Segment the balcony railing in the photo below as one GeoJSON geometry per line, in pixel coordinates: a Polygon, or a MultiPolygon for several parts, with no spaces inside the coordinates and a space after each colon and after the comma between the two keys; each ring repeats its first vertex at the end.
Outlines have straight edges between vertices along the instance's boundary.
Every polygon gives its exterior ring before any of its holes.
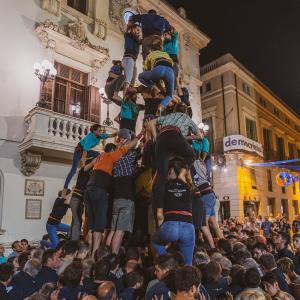
{"type": "MultiPolygon", "coordinates": [[[[89,128],[94,123],[69,116],[51,111],[51,110],[36,107],[31,110],[25,118],[26,134],[24,139],[19,146],[19,151],[22,153],[29,151],[35,153],[41,154],[46,161],[48,158],[57,160],[61,159],[66,160],[71,160],[74,149],[80,140],[89,132],[89,128]]],[[[111,133],[116,131],[116,129],[103,126],[103,132],[111,133]]]]}

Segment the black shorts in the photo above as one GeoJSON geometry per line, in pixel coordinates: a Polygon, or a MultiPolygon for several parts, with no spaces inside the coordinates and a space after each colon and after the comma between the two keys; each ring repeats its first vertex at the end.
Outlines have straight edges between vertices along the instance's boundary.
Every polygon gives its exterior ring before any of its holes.
{"type": "Polygon", "coordinates": [[[85,193],[85,202],[88,220],[88,229],[97,232],[103,232],[107,227],[107,218],[108,204],[108,200],[107,191],[99,187],[95,186],[88,186],[85,193]]]}
{"type": "Polygon", "coordinates": [[[194,195],[193,197],[192,206],[193,222],[195,229],[199,229],[204,226],[206,226],[206,215],[204,202],[201,198],[200,194],[198,195],[194,195]]]}

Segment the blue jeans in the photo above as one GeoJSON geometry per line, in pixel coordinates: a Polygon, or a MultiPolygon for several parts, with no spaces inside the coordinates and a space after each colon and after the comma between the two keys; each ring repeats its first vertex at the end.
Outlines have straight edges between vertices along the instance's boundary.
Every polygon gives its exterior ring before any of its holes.
{"type": "Polygon", "coordinates": [[[65,232],[69,232],[70,228],[70,226],[66,224],[60,223],[56,225],[51,224],[47,223],[46,225],[46,229],[50,239],[51,243],[51,248],[56,248],[59,241],[57,233],[57,231],[65,232]]]}
{"type": "Polygon", "coordinates": [[[145,71],[139,74],[139,81],[144,85],[148,87],[152,87],[155,83],[157,83],[161,80],[163,80],[165,84],[166,88],[166,94],[165,98],[161,101],[161,106],[162,104],[165,108],[172,99],[174,90],[174,72],[173,68],[166,66],[158,65],[151,70],[149,71],[145,71]]]}
{"type": "Polygon", "coordinates": [[[184,258],[186,264],[192,265],[194,247],[195,245],[195,232],[194,225],[190,223],[186,222],[172,221],[166,221],[160,226],[152,238],[152,242],[155,249],[158,254],[161,255],[166,253],[165,245],[170,242],[179,242],[180,251],[184,258]]]}
{"type": "Polygon", "coordinates": [[[212,192],[207,194],[201,195],[201,199],[204,203],[205,207],[206,217],[208,217],[215,216],[216,214],[215,208],[216,202],[216,197],[214,193],[212,192]]]}
{"type": "MultiPolygon", "coordinates": [[[[64,188],[65,189],[67,189],[73,177],[76,173],[82,156],[81,151],[77,146],[76,148],[73,155],[73,160],[71,168],[69,172],[65,181],[64,188]]],[[[99,152],[91,150],[89,150],[87,154],[87,157],[95,157],[99,155],[99,152]]]]}

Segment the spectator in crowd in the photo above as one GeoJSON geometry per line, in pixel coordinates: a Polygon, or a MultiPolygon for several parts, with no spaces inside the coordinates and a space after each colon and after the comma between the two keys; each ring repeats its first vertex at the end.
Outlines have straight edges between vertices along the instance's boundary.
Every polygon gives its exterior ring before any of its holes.
{"type": "Polygon", "coordinates": [[[295,257],[292,251],[290,250],[289,249],[291,239],[289,233],[288,233],[284,231],[280,231],[275,237],[275,245],[277,252],[276,256],[276,260],[277,260],[283,257],[288,257],[294,261],[295,259],[295,257]]]}
{"type": "Polygon", "coordinates": [[[292,224],[292,229],[294,234],[299,233],[300,233],[300,214],[298,214],[295,218],[295,219],[292,224]]]}
{"type": "Polygon", "coordinates": [[[174,299],[176,300],[193,299],[197,299],[199,295],[200,292],[199,287],[201,283],[201,275],[200,271],[196,268],[191,266],[186,266],[179,268],[175,273],[175,279],[176,295],[174,299]]]}
{"type": "Polygon", "coordinates": [[[295,266],[295,272],[300,275],[300,233],[295,233],[293,237],[293,243],[295,251],[295,258],[294,262],[295,266]]]}
{"type": "Polygon", "coordinates": [[[209,294],[211,300],[215,300],[217,296],[225,292],[226,292],[229,287],[230,281],[229,277],[223,277],[222,274],[222,269],[219,263],[215,261],[211,261],[211,262],[207,264],[204,270],[204,286],[207,291],[209,294]]]}
{"type": "Polygon", "coordinates": [[[98,287],[97,292],[97,300],[117,300],[117,294],[115,285],[110,281],[105,281],[98,287]]]}
{"type": "Polygon", "coordinates": [[[68,299],[71,300],[77,300],[79,296],[84,295],[85,291],[84,287],[82,286],[83,274],[83,270],[81,262],[77,261],[74,261],[66,267],[61,275],[60,279],[60,283],[61,283],[63,287],[59,290],[58,296],[58,300],[68,299]]]}
{"type": "Polygon", "coordinates": [[[0,265],[0,299],[3,300],[8,300],[7,289],[11,281],[14,274],[14,270],[13,265],[7,263],[3,263],[1,264],[0,265]]]}
{"type": "Polygon", "coordinates": [[[77,255],[78,251],[78,242],[76,241],[67,241],[63,244],[62,251],[62,256],[60,264],[57,271],[58,275],[61,275],[68,265],[69,265],[73,262],[77,255]]]}
{"type": "Polygon", "coordinates": [[[267,246],[263,243],[256,243],[254,246],[252,251],[253,257],[258,263],[262,255],[266,254],[268,252],[267,250],[267,246]]]}
{"type": "Polygon", "coordinates": [[[278,281],[278,279],[275,274],[271,273],[267,273],[266,275],[262,277],[262,284],[265,291],[267,293],[273,298],[271,299],[282,300],[295,300],[290,294],[281,290],[280,285],[278,281]]]}
{"type": "Polygon", "coordinates": [[[267,238],[270,236],[271,232],[272,222],[269,221],[269,217],[267,216],[265,216],[264,220],[261,224],[261,227],[260,227],[263,232],[263,236],[267,238]]]}
{"type": "Polygon", "coordinates": [[[274,275],[281,290],[285,292],[289,292],[289,287],[287,282],[282,271],[278,268],[274,257],[271,253],[269,253],[262,255],[260,258],[260,264],[262,265],[263,269],[266,274],[270,273],[270,274],[274,275]]]}
{"type": "Polygon", "coordinates": [[[20,255],[23,251],[23,249],[22,245],[20,241],[14,241],[11,246],[12,250],[13,251],[9,254],[8,258],[13,257],[20,255]]]}
{"type": "Polygon", "coordinates": [[[294,267],[294,263],[290,258],[286,257],[281,257],[277,262],[277,263],[279,267],[282,271],[283,272],[288,283],[289,284],[291,283],[300,284],[300,276],[295,273],[294,267]]]}
{"type": "Polygon", "coordinates": [[[56,270],[57,270],[60,264],[60,259],[58,254],[56,250],[54,249],[49,249],[44,252],[42,260],[42,265],[43,265],[41,269],[37,275],[35,279],[37,287],[37,289],[40,289],[44,284],[48,283],[52,283],[56,284],[58,281],[58,275],[56,270]]]}
{"type": "Polygon", "coordinates": [[[37,289],[35,282],[35,278],[39,271],[39,267],[40,267],[39,263],[35,260],[28,260],[25,265],[23,270],[19,272],[15,275],[13,277],[10,284],[12,288],[11,289],[8,293],[8,298],[10,299],[19,300],[23,300],[27,297],[31,296],[37,289]]]}
{"type": "Polygon", "coordinates": [[[0,264],[3,264],[7,262],[7,259],[5,255],[4,255],[5,253],[5,249],[3,244],[0,244],[0,264]]]}

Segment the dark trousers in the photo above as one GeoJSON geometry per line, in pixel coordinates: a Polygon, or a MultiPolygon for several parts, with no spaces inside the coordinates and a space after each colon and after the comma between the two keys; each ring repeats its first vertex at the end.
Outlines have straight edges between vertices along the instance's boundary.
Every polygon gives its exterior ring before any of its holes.
{"type": "Polygon", "coordinates": [[[157,178],[156,183],[154,187],[154,199],[156,208],[160,207],[161,209],[163,203],[165,191],[165,187],[167,180],[169,159],[171,154],[177,155],[183,158],[186,163],[188,168],[190,168],[195,160],[195,156],[194,151],[182,135],[182,134],[174,130],[170,130],[162,133],[158,136],[156,143],[155,151],[155,155],[157,172],[157,178]]]}
{"type": "Polygon", "coordinates": [[[119,92],[121,90],[126,79],[125,75],[122,74],[115,78],[111,81],[107,83],[106,82],[105,88],[105,92],[108,99],[112,99],[113,96],[115,92],[119,92]]]}

